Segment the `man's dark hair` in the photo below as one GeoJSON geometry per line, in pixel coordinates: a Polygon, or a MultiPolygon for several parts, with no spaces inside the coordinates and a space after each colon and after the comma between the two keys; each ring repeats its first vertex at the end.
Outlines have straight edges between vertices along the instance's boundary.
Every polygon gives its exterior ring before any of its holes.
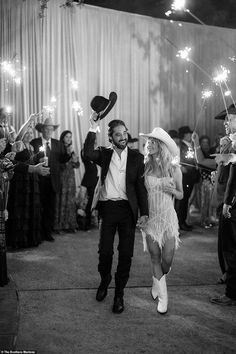
{"type": "Polygon", "coordinates": [[[128,130],[125,124],[122,120],[120,120],[114,119],[116,120],[111,120],[113,121],[109,122],[108,127],[109,127],[108,129],[108,133],[109,141],[111,141],[111,138],[114,131],[114,127],[115,128],[118,126],[123,125],[126,129],[127,130],[128,130]]]}

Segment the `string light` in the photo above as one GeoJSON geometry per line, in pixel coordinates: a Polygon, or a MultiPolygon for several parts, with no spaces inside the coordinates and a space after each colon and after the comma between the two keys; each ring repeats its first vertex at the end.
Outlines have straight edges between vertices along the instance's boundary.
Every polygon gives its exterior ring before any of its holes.
{"type": "Polygon", "coordinates": [[[224,92],[225,97],[226,96],[230,96],[231,95],[231,91],[229,90],[228,90],[224,92]]]}

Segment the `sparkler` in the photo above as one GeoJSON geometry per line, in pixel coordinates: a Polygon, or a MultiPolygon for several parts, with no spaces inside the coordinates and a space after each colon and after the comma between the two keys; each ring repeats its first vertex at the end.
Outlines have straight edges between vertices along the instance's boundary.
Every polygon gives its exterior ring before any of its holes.
{"type": "Polygon", "coordinates": [[[77,81],[73,79],[70,80],[72,89],[77,90],[78,88],[78,81],[77,81]]]}
{"type": "Polygon", "coordinates": [[[222,69],[220,70],[215,74],[217,75],[213,77],[213,81],[217,84],[221,84],[223,81],[224,83],[228,80],[230,72],[230,71],[221,65],[220,68],[222,69]]]}
{"type": "Polygon", "coordinates": [[[211,97],[213,94],[214,93],[210,90],[203,90],[202,93],[202,99],[206,99],[211,97]]]}
{"type": "Polygon", "coordinates": [[[177,54],[175,55],[178,57],[179,57],[184,60],[188,61],[190,60],[189,58],[189,54],[191,50],[191,47],[186,47],[182,50],[179,50],[177,54]]]}
{"type": "MultiPolygon", "coordinates": [[[[5,60],[0,63],[1,69],[2,72],[6,75],[11,78],[16,85],[20,85],[22,80],[20,73],[25,69],[20,68],[19,65],[19,61],[17,58],[14,62],[14,60],[5,60]]],[[[7,84],[9,81],[10,80],[7,80],[7,84]]]]}
{"type": "Polygon", "coordinates": [[[81,105],[82,104],[77,101],[74,101],[72,104],[72,109],[76,110],[74,111],[77,112],[78,116],[83,116],[83,110],[81,105]]]}
{"type": "Polygon", "coordinates": [[[186,159],[193,159],[195,154],[192,148],[190,147],[188,147],[188,150],[185,156],[186,159]]]}

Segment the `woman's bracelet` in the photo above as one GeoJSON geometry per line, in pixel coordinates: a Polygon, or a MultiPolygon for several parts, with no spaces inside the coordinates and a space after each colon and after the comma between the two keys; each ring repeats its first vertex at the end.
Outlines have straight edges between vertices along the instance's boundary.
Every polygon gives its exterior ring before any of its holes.
{"type": "Polygon", "coordinates": [[[194,147],[196,150],[201,149],[201,146],[199,145],[194,147]]]}

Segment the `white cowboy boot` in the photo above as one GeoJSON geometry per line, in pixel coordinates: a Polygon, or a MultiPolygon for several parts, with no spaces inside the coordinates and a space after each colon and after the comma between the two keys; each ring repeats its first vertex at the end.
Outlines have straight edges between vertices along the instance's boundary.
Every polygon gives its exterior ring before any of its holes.
{"type": "Polygon", "coordinates": [[[161,314],[165,314],[167,311],[168,302],[168,298],[166,282],[166,275],[163,275],[159,281],[157,279],[158,283],[158,300],[157,311],[161,314]]]}
{"type": "Polygon", "coordinates": [[[153,282],[151,290],[151,295],[154,300],[156,300],[159,294],[159,283],[158,279],[153,276],[152,275],[153,282]]]}

